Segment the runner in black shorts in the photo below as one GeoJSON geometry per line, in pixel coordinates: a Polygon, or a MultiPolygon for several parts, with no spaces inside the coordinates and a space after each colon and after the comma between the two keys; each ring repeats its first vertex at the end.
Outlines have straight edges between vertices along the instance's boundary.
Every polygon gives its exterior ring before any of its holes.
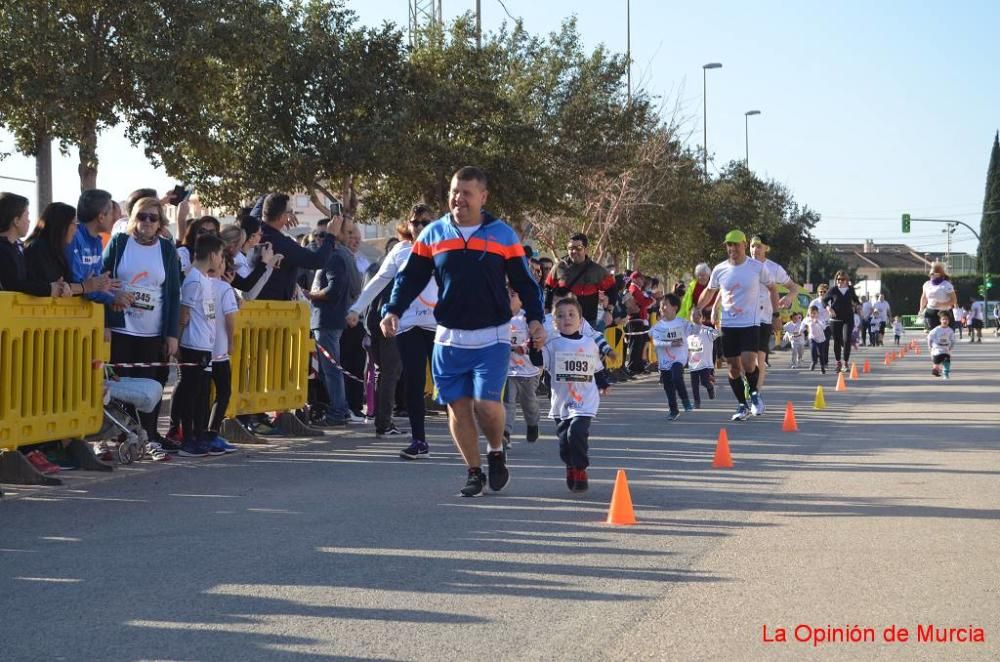
{"type": "Polygon", "coordinates": [[[726,235],[725,242],[729,259],[719,264],[713,269],[708,286],[701,294],[698,305],[703,308],[720,290],[722,313],[721,326],[723,354],[729,365],[729,381],[739,405],[731,420],[745,420],[750,414],[759,415],[764,412],[764,402],[758,388],[757,354],[761,338],[759,300],[761,288],[769,288],[773,297],[776,290],[773,278],[761,262],[748,258],[746,236],[742,231],[734,230],[726,235]],[[744,375],[749,385],[750,399],[749,408],[743,381],[744,375]]]}

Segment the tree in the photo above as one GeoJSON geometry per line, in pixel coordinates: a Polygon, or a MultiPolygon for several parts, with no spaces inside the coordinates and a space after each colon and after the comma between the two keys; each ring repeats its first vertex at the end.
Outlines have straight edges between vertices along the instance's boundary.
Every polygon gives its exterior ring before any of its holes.
{"type": "Polygon", "coordinates": [[[983,273],[995,273],[1000,271],[1000,132],[996,132],[986,178],[986,188],[983,206],[983,214],[980,227],[979,259],[983,273]]]}

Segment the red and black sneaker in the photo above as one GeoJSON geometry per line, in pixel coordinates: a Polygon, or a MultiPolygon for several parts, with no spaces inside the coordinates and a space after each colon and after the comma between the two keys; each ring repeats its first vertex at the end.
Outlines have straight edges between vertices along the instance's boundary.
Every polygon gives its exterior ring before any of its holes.
{"type": "Polygon", "coordinates": [[[25,457],[37,471],[43,474],[53,474],[60,472],[60,467],[50,462],[44,454],[40,450],[35,450],[25,454],[25,457]]]}
{"type": "Polygon", "coordinates": [[[567,486],[571,491],[575,491],[576,475],[576,469],[571,467],[566,467],[566,482],[567,486]]]}
{"type": "Polygon", "coordinates": [[[575,469],[575,483],[571,490],[580,493],[587,491],[589,487],[587,471],[586,469],[575,469]]]}

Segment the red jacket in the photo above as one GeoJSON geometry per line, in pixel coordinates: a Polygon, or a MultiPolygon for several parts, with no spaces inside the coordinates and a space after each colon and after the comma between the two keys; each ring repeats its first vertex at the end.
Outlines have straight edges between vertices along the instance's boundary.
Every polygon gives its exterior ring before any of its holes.
{"type": "Polygon", "coordinates": [[[631,316],[639,319],[648,320],[648,310],[654,299],[647,294],[640,288],[633,283],[628,286],[628,291],[639,308],[639,313],[635,316],[631,316]]]}

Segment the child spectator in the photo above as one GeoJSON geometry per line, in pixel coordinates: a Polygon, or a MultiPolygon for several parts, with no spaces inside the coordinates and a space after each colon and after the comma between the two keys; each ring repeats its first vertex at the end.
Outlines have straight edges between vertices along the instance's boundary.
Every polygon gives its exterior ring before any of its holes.
{"type": "Polygon", "coordinates": [[[879,346],[884,344],[881,333],[884,323],[877,309],[873,309],[869,324],[869,332],[870,344],[873,346],[879,346]]]}
{"type": "Polygon", "coordinates": [[[527,347],[529,336],[526,318],[518,292],[511,289],[509,294],[513,316],[511,320],[511,351],[507,383],[504,395],[505,413],[504,447],[509,447],[511,434],[516,416],[516,408],[519,403],[527,426],[526,441],[535,442],[539,435],[539,407],[536,393],[541,372],[539,368],[532,364],[528,356],[527,347]]]}
{"type": "Polygon", "coordinates": [[[667,395],[669,407],[668,420],[673,421],[679,418],[678,393],[686,413],[693,409],[689,399],[683,375],[683,370],[688,361],[688,348],[687,339],[692,331],[692,325],[687,319],[677,317],[677,312],[680,306],[680,300],[673,292],[663,296],[662,308],[663,318],[649,331],[657,356],[661,382],[667,395]]]}
{"type": "Polygon", "coordinates": [[[211,362],[211,379],[215,386],[215,400],[212,406],[207,427],[207,436],[210,450],[221,450],[225,453],[231,453],[239,450],[219,435],[232,392],[232,374],[230,356],[233,350],[235,323],[239,306],[235,290],[228,281],[235,277],[235,266],[231,258],[224,258],[224,271],[212,276],[215,298],[216,321],[215,338],[211,362]]]}
{"type": "Polygon", "coordinates": [[[903,324],[899,316],[895,316],[893,320],[892,327],[893,332],[894,336],[895,345],[900,345],[901,338],[905,332],[903,324]]]}
{"type": "Polygon", "coordinates": [[[719,331],[708,325],[710,314],[694,305],[691,310],[692,325],[687,339],[688,357],[692,395],[695,409],[701,409],[700,386],[704,385],[707,391],[709,399],[715,399],[715,378],[713,361],[714,351],[714,343],[719,335],[719,331]]]}
{"type": "Polygon", "coordinates": [[[211,377],[206,368],[210,365],[216,339],[216,300],[214,281],[209,277],[210,272],[222,273],[224,266],[223,241],[214,235],[202,235],[195,243],[191,269],[181,287],[180,329],[180,360],[185,366],[181,368],[181,380],[174,394],[183,438],[180,454],[191,457],[201,457],[209,454],[220,455],[226,452],[218,446],[209,447],[207,429],[209,410],[209,385],[211,377]]]}
{"type": "Polygon", "coordinates": [[[929,332],[927,338],[927,343],[931,353],[932,363],[932,375],[941,377],[946,380],[950,378],[951,353],[955,345],[955,336],[954,331],[950,326],[950,317],[948,311],[942,311],[939,316],[940,324],[929,332]]]}
{"type": "Polygon", "coordinates": [[[566,481],[570,491],[581,492],[588,490],[589,436],[591,420],[598,413],[601,392],[606,392],[607,382],[596,343],[589,337],[581,334],[582,308],[574,296],[555,303],[554,312],[558,333],[549,337],[542,350],[542,364],[550,376],[552,393],[550,415],[555,420],[561,458],[566,466],[566,481]]]}
{"type": "MultiPolygon", "coordinates": [[[[826,336],[826,326],[821,322],[819,306],[811,305],[809,309],[809,318],[806,323],[806,327],[811,344],[813,359],[811,370],[815,370],[818,358],[820,365],[822,374],[826,374],[826,368],[829,354],[828,349],[829,341],[826,336]]],[[[876,322],[871,328],[875,329],[877,334],[878,326],[876,322]]]]}
{"type": "Polygon", "coordinates": [[[791,350],[791,362],[790,367],[794,369],[800,368],[804,352],[805,344],[805,338],[804,334],[805,326],[802,315],[797,312],[792,313],[790,321],[783,326],[784,331],[783,338],[790,346],[791,350]]]}

